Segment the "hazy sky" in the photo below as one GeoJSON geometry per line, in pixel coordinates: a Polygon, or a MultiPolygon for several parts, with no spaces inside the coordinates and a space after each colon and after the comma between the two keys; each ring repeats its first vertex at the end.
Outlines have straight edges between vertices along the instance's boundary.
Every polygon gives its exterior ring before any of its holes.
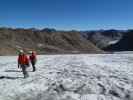
{"type": "Polygon", "coordinates": [[[62,30],[68,30],[75,29],[80,30],[101,29],[108,29],[112,28],[119,29],[124,29],[133,28],[133,0],[0,0],[0,27],[12,27],[29,28],[33,27],[40,28],[46,28],[44,27],[54,28],[62,30]]]}

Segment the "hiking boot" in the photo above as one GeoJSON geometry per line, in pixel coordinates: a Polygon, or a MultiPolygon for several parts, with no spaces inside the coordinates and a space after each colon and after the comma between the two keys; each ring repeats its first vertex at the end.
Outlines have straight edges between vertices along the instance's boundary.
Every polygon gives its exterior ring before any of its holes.
{"type": "Polygon", "coordinates": [[[30,76],[27,74],[23,76],[25,77],[23,78],[28,78],[30,76]]]}
{"type": "Polygon", "coordinates": [[[36,70],[35,66],[34,68],[33,66],[33,72],[37,71],[36,70]]]}

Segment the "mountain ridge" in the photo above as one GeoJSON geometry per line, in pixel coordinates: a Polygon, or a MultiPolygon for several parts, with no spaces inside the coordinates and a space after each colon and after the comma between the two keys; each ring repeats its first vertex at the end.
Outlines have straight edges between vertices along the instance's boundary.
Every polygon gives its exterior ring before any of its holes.
{"type": "Polygon", "coordinates": [[[40,54],[53,54],[76,53],[102,53],[103,51],[98,48],[94,45],[88,40],[84,39],[81,35],[80,32],[74,31],[57,31],[53,29],[50,29],[46,28],[41,30],[33,29],[20,29],[4,28],[0,28],[0,43],[1,41],[0,50],[0,55],[16,54],[16,49],[23,49],[23,48],[27,50],[35,50],[40,54]]]}

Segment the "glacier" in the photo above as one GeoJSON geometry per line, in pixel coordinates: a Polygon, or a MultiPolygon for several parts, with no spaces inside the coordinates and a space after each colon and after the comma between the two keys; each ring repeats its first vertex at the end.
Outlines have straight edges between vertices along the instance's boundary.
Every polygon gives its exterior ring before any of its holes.
{"type": "Polygon", "coordinates": [[[37,70],[36,72],[32,72],[32,66],[27,69],[30,76],[29,78],[25,79],[24,79],[21,71],[22,70],[17,68],[17,56],[0,56],[0,100],[133,100],[133,54],[70,54],[66,55],[39,55],[38,58],[37,66],[37,70]]]}

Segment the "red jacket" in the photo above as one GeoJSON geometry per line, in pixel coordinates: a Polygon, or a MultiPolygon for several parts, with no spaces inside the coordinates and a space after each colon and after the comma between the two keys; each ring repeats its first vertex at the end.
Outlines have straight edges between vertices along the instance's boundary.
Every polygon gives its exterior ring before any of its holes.
{"type": "Polygon", "coordinates": [[[30,60],[32,61],[36,61],[37,58],[35,53],[32,53],[32,55],[30,55],[30,60]]]}
{"type": "Polygon", "coordinates": [[[18,59],[18,63],[21,64],[29,64],[29,60],[27,56],[28,55],[19,55],[18,59]]]}

